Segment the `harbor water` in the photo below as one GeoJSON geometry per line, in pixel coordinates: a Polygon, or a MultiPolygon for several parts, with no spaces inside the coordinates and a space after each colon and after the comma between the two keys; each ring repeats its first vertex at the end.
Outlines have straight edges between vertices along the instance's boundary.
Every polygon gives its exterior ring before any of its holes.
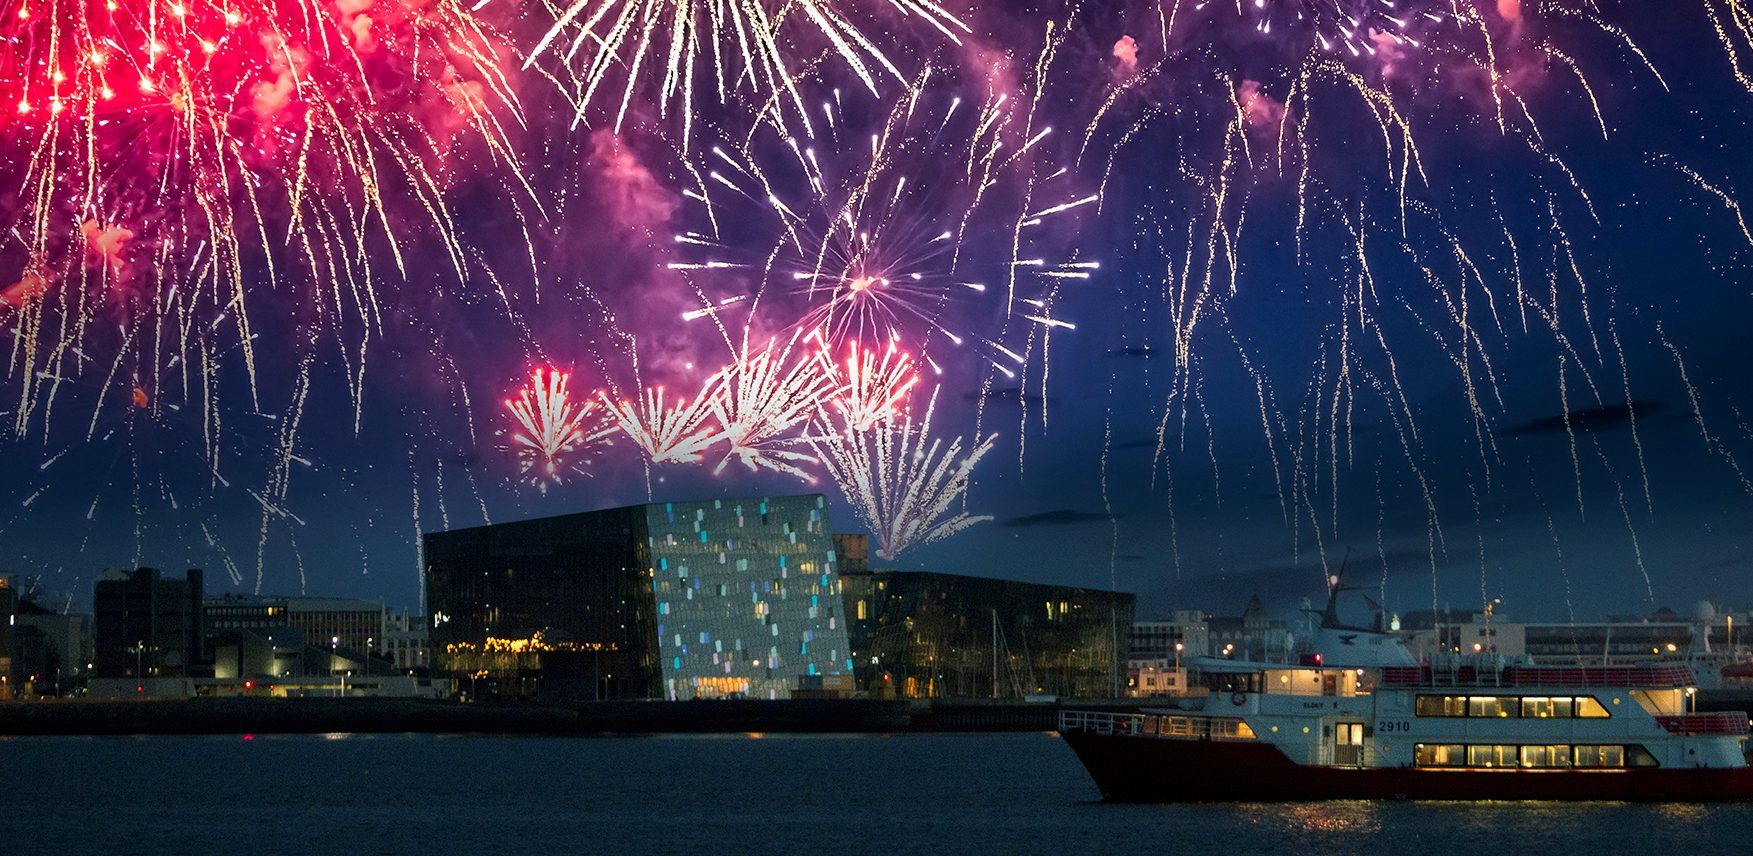
{"type": "Polygon", "coordinates": [[[0,853],[204,854],[673,853],[1104,853],[1168,854],[1481,853],[1606,853],[1633,847],[1692,854],[1744,853],[1753,847],[1753,805],[1354,802],[1149,806],[1104,804],[1071,752],[1052,734],[761,735],[614,737],[508,737],[404,735],[230,736],[117,738],[17,738],[0,740],[0,780],[7,782],[7,831],[0,853]]]}

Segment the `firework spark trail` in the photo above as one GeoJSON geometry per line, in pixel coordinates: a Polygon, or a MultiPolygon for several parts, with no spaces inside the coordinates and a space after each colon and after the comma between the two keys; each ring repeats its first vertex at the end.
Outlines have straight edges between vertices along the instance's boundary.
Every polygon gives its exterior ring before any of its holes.
{"type": "MultiPolygon", "coordinates": [[[[133,448],[129,492],[136,534],[155,528],[152,511],[206,513],[179,481],[201,472],[209,495],[231,486],[225,474],[243,454],[267,469],[259,484],[243,489],[261,509],[255,588],[263,586],[268,539],[276,523],[302,523],[287,501],[291,464],[310,465],[293,451],[313,370],[308,354],[329,339],[353,399],[355,433],[363,426],[367,360],[416,280],[470,277],[467,248],[446,198],[453,185],[481,180],[521,214],[535,200],[511,142],[525,121],[510,78],[501,69],[510,45],[455,0],[377,0],[370,4],[275,0],[244,6],[159,0],[36,3],[0,2],[0,99],[12,117],[0,139],[0,159],[17,179],[1,196],[0,319],[15,336],[5,375],[19,404],[7,417],[16,439],[35,433],[58,446],[59,409],[90,402],[93,416],[83,424],[86,445],[176,443],[200,445],[201,465],[155,463],[133,448]],[[239,444],[232,438],[264,418],[276,421],[282,436],[261,444],[239,444]],[[99,417],[132,396],[126,433],[99,431],[99,417]],[[258,361],[264,330],[274,354],[291,333],[297,359],[258,361]],[[262,413],[261,401],[291,386],[292,408],[276,417],[262,413]],[[168,438],[172,417],[191,423],[182,438],[168,438]]],[[[202,520],[200,538],[241,585],[244,577],[202,520]]],[[[124,479],[118,474],[91,501],[88,514],[124,479]]]]}
{"type": "Polygon", "coordinates": [[[1598,436],[1591,435],[1591,441],[1599,460],[1614,486],[1619,509],[1630,540],[1635,565],[1639,571],[1646,588],[1646,602],[1654,603],[1653,581],[1646,565],[1639,538],[1633,520],[1623,484],[1615,472],[1598,436]]]}
{"type": "Polygon", "coordinates": [[[1704,5],[1715,33],[1723,47],[1736,79],[1748,92],[1753,93],[1753,70],[1745,54],[1753,54],[1753,6],[1749,6],[1744,0],[1704,0],[1704,5]]]}
{"type": "Polygon", "coordinates": [[[607,392],[599,391],[598,396],[607,409],[610,422],[642,451],[650,463],[691,463],[701,461],[706,451],[721,439],[721,433],[714,431],[710,423],[713,413],[712,404],[723,376],[716,373],[707,380],[695,399],[677,398],[672,406],[667,403],[665,387],[657,386],[646,389],[633,400],[612,401],[607,392]]]}
{"type": "MultiPolygon", "coordinates": [[[[1288,88],[1279,102],[1239,72],[1209,67],[1224,55],[1204,48],[1227,39],[1221,14],[1204,20],[1174,45],[1164,42],[1159,60],[1116,78],[1087,126],[1080,152],[1093,151],[1102,121],[1115,122],[1104,176],[1116,175],[1121,149],[1145,145],[1151,123],[1171,125],[1186,207],[1187,236],[1181,251],[1162,249],[1170,260],[1163,288],[1171,311],[1177,376],[1157,426],[1159,459],[1178,420],[1185,446],[1186,409],[1196,401],[1195,342],[1208,322],[1227,328],[1238,281],[1237,247],[1246,210],[1280,177],[1294,184],[1296,255],[1305,266],[1326,264],[1305,249],[1339,222],[1352,237],[1351,270],[1333,300],[1341,320],[1315,371],[1326,392],[1312,397],[1317,444],[1271,424],[1264,378],[1254,377],[1269,448],[1280,434],[1290,439],[1287,513],[1322,531],[1338,532],[1340,464],[1350,461],[1357,378],[1366,377],[1393,418],[1407,464],[1417,475],[1427,508],[1433,579],[1438,555],[1446,551],[1434,490],[1419,463],[1425,442],[1402,375],[1401,360],[1384,319],[1386,309],[1422,328],[1455,367],[1464,391],[1487,487],[1502,463],[1493,423],[1506,406],[1494,340],[1506,336],[1505,313],[1529,331],[1528,314],[1537,314],[1596,399],[1601,398],[1584,351],[1599,365],[1603,355],[1581,250],[1564,227],[1559,200],[1550,192],[1542,227],[1551,238],[1550,302],[1535,299],[1524,286],[1525,240],[1491,192],[1491,214],[1509,261],[1481,254],[1441,222],[1464,222],[1471,214],[1450,208],[1420,146],[1429,117],[1415,100],[1422,73],[1477,69],[1491,90],[1477,111],[1499,127],[1510,149],[1525,151],[1545,182],[1573,190],[1591,222],[1600,223],[1592,198],[1568,164],[1545,145],[1531,108],[1516,88],[1529,66],[1557,71],[1605,137],[1611,126],[1576,50],[1545,39],[1562,30],[1509,27],[1512,16],[1566,14],[1634,56],[1664,89],[1668,83],[1626,31],[1590,13],[1527,6],[1492,20],[1470,4],[1399,4],[1402,11],[1450,11],[1421,19],[1373,44],[1385,50],[1349,50],[1332,37],[1307,50],[1316,23],[1281,14],[1310,4],[1268,1],[1234,6],[1284,50],[1278,77],[1288,88]],[[1357,125],[1340,101],[1351,101],[1376,128],[1366,161],[1381,172],[1356,172],[1357,125]],[[1374,265],[1422,276],[1426,293],[1379,292],[1374,265]],[[1403,258],[1365,250],[1366,235],[1392,230],[1403,258]],[[1588,333],[1581,352],[1558,321],[1561,301],[1588,333]],[[1308,514],[1320,490],[1332,491],[1322,504],[1334,519],[1327,527],[1308,514]],[[1431,327],[1427,298],[1450,329],[1431,327]],[[1446,247],[1448,259],[1421,249],[1433,243],[1446,247]],[[1214,287],[1228,266],[1229,288],[1214,287]],[[1212,108],[1207,114],[1187,108],[1196,102],[1212,108]],[[1363,360],[1364,342],[1378,352],[1363,360]]],[[[1362,0],[1331,7],[1381,9],[1362,0]]],[[[1099,191],[1106,207],[1114,190],[1104,180],[1099,191]]]]}
{"type": "MultiPolygon", "coordinates": [[[[1290,32],[1304,34],[1320,52],[1351,57],[1374,57],[1388,51],[1421,47],[1420,40],[1414,32],[1417,25],[1440,24],[1452,17],[1450,0],[1429,0],[1397,3],[1393,0],[1233,0],[1236,14],[1246,16],[1261,35],[1268,36],[1290,32]]],[[[1202,0],[1191,7],[1198,12],[1209,4],[1228,5],[1227,0],[1202,0]]]]}
{"type": "Polygon", "coordinates": [[[1722,203],[1734,216],[1740,232],[1749,245],[1753,245],[1753,231],[1750,231],[1748,223],[1741,205],[1737,199],[1721,188],[1705,179],[1694,170],[1682,164],[1675,164],[1676,168],[1692,182],[1700,188],[1718,198],[1722,203]]]}
{"type": "Polygon", "coordinates": [[[286,519],[302,526],[303,521],[285,508],[291,484],[292,464],[305,462],[295,452],[299,427],[303,417],[310,387],[311,360],[307,358],[301,362],[290,404],[286,413],[280,421],[277,454],[266,489],[262,494],[247,488],[263,507],[258,536],[256,577],[253,592],[259,595],[263,587],[271,522],[276,519],[286,519]]]}
{"type": "Polygon", "coordinates": [[[541,367],[534,370],[527,384],[518,391],[517,397],[503,401],[518,427],[511,435],[519,459],[520,475],[545,492],[548,482],[562,483],[567,472],[583,472],[581,465],[570,460],[604,438],[609,430],[599,412],[602,405],[594,397],[573,398],[569,390],[570,374],[550,367],[541,367]]]}
{"type": "Polygon", "coordinates": [[[834,393],[828,401],[843,423],[852,431],[863,432],[890,422],[906,411],[905,402],[920,379],[915,371],[912,358],[891,341],[882,351],[861,347],[857,341],[850,341],[846,348],[846,357],[842,363],[834,363],[827,348],[818,352],[821,371],[834,383],[834,393]]]}
{"type": "Polygon", "coordinates": [[[1586,513],[1582,478],[1576,433],[1571,421],[1571,412],[1568,400],[1566,376],[1567,355],[1560,354],[1558,360],[1558,386],[1563,424],[1568,438],[1570,456],[1575,480],[1575,493],[1580,519],[1586,520],[1586,513]]]}
{"type": "Polygon", "coordinates": [[[808,338],[795,335],[777,350],[773,341],[752,355],[745,346],[742,353],[720,373],[720,380],[707,403],[729,448],[713,470],[719,474],[734,457],[750,471],[768,470],[785,473],[813,483],[816,477],[802,467],[816,458],[794,447],[806,442],[794,435],[813,418],[823,399],[834,393],[835,384],[830,363],[811,349],[820,341],[813,334],[808,338]]]}
{"type": "MultiPolygon", "coordinates": [[[[421,504],[418,483],[418,470],[411,467],[415,476],[410,483],[411,497],[411,517],[413,536],[415,567],[418,583],[420,602],[425,602],[426,588],[426,566],[423,553],[424,541],[424,529],[421,520],[421,504]]],[[[410,465],[414,462],[410,453],[410,465]]]]}
{"type": "MultiPolygon", "coordinates": [[[[549,56],[570,72],[570,95],[576,107],[574,124],[583,123],[601,98],[613,98],[614,76],[625,75],[611,125],[619,133],[637,93],[657,105],[662,118],[673,112],[682,117],[682,141],[691,136],[697,90],[711,93],[722,104],[740,89],[754,102],[790,101],[803,128],[812,127],[798,85],[798,71],[820,47],[844,64],[873,95],[880,77],[903,83],[907,78],[866,30],[875,17],[867,13],[866,4],[847,0],[801,0],[789,3],[758,0],[563,0],[550,4],[555,20],[530,50],[523,66],[527,69],[549,56]]],[[[918,20],[955,44],[972,31],[958,17],[931,0],[889,0],[889,5],[905,18],[918,20]]]]}
{"type": "Polygon", "coordinates": [[[0,95],[17,115],[0,138],[0,160],[15,168],[20,182],[0,202],[16,240],[0,251],[0,263],[22,267],[19,284],[0,295],[0,315],[11,313],[20,332],[9,371],[20,380],[14,433],[50,423],[59,379],[79,375],[87,353],[104,349],[105,320],[119,316],[124,334],[152,344],[137,355],[139,382],[158,399],[176,393],[189,403],[212,390],[190,378],[191,362],[219,350],[241,354],[250,409],[259,409],[256,295],[291,280],[310,290],[304,299],[358,365],[349,374],[364,372],[365,342],[383,331],[385,274],[370,260],[375,249],[386,249],[397,277],[409,273],[404,245],[430,233],[459,278],[465,277],[456,226],[442,200],[451,164],[467,143],[527,193],[508,134],[523,118],[499,58],[509,52],[498,37],[453,0],[415,6],[397,2],[360,10],[297,0],[233,7],[162,0],[30,4],[11,1],[0,24],[0,95]]]}
{"type": "Polygon", "coordinates": [[[1647,465],[1640,431],[1638,426],[1637,411],[1631,388],[1629,368],[1616,326],[1610,326],[1609,334],[1618,358],[1621,382],[1630,433],[1640,476],[1646,510],[1653,520],[1654,516],[1653,499],[1649,478],[1649,469],[1647,465]]]}
{"type": "Polygon", "coordinates": [[[1035,129],[1019,118],[1013,93],[988,90],[977,104],[955,95],[953,75],[928,68],[895,96],[880,102],[836,91],[820,102],[821,127],[796,134],[767,113],[744,141],[713,144],[687,169],[695,184],[683,193],[692,210],[692,227],[675,236],[682,259],[669,264],[706,296],[704,308],[687,313],[684,319],[720,318],[732,307],[747,308],[750,325],[822,331],[827,342],[899,340],[941,373],[933,344],[973,345],[998,372],[1013,378],[1029,351],[1005,343],[1005,334],[971,333],[969,316],[992,305],[1040,330],[1073,327],[1052,312],[1052,297],[1061,284],[1091,279],[1100,263],[1068,257],[1057,247],[1068,239],[1059,225],[1080,215],[1097,197],[1076,192],[1071,174],[1047,162],[1042,144],[1051,129],[1035,129]]]}
{"type": "Polygon", "coordinates": [[[1692,380],[1681,352],[1666,336],[1660,324],[1656,328],[1657,335],[1663,346],[1669,351],[1677,369],[1682,386],[1686,389],[1691,410],[1697,427],[1707,450],[1719,457],[1727,464],[1736,477],[1744,492],[1753,495],[1753,480],[1743,469],[1727,446],[1711,432],[1705,420],[1700,392],[1692,380]]]}
{"type": "Polygon", "coordinates": [[[856,431],[824,410],[823,429],[812,434],[810,440],[824,466],[850,504],[856,517],[878,540],[877,556],[891,561],[910,548],[942,540],[992,517],[971,515],[964,509],[972,470],[993,447],[997,434],[989,435],[964,453],[961,436],[947,442],[930,434],[937,394],[934,390],[921,418],[916,420],[910,412],[894,424],[856,431]]]}

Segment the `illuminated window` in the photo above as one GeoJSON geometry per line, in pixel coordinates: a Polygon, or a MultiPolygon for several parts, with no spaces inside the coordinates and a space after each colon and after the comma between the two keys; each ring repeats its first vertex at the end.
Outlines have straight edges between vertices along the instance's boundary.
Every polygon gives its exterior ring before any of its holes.
{"type": "Polygon", "coordinates": [[[1608,718],[1611,714],[1592,696],[1582,696],[1575,699],[1575,716],[1582,718],[1608,718]]]}
{"type": "Polygon", "coordinates": [[[1468,698],[1468,717],[1489,717],[1502,718],[1519,716],[1520,708],[1516,698],[1510,697],[1480,696],[1473,696],[1468,698]]]}
{"type": "Polygon", "coordinates": [[[1645,710],[1653,715],[1679,715],[1684,713],[1684,697],[1682,689],[1660,690],[1639,690],[1631,690],[1631,695],[1645,710]]]}
{"type": "Polygon", "coordinates": [[[1575,714],[1574,698],[1569,697],[1526,697],[1521,700],[1521,716],[1532,718],[1572,718],[1575,714]]]}
{"type": "Polygon", "coordinates": [[[1427,767],[1453,767],[1464,766],[1466,762],[1465,746],[1452,744],[1416,744],[1414,748],[1414,762],[1416,766],[1427,767]]]}
{"type": "Polygon", "coordinates": [[[1520,763],[1523,768],[1562,768],[1571,766],[1571,747],[1567,745],[1532,745],[1520,747],[1520,763]]]}
{"type": "Polygon", "coordinates": [[[1463,696],[1449,696],[1421,695],[1415,699],[1415,714],[1421,717],[1464,717],[1467,713],[1467,699],[1463,696]]]}
{"type": "Polygon", "coordinates": [[[1579,745],[1574,747],[1574,764],[1578,767],[1624,767],[1624,747],[1616,745],[1579,745]]]}
{"type": "Polygon", "coordinates": [[[1467,747],[1467,760],[1468,766],[1493,768],[1514,767],[1519,765],[1518,746],[1489,744],[1487,745],[1471,745],[1467,747]]]}

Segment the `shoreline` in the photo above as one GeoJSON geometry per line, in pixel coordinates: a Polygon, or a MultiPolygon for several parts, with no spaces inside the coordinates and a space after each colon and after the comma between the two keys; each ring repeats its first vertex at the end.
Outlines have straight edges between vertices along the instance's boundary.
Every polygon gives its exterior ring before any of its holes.
{"type": "MultiPolygon", "coordinates": [[[[1056,730],[1061,709],[1126,712],[1169,703],[1166,699],[1067,699],[1040,703],[970,699],[904,700],[834,699],[668,701],[626,700],[557,705],[515,702],[471,702],[402,698],[223,698],[173,699],[71,699],[0,703],[0,737],[368,733],[523,735],[603,735],[749,733],[1039,732],[1056,730]]],[[[1753,711],[1753,689],[1700,692],[1698,711],[1753,711]]]]}
{"type": "Polygon", "coordinates": [[[542,735],[625,735],[679,733],[748,733],[1028,732],[1056,730],[1060,708],[1134,710],[1138,703],[1112,700],[1065,701],[1049,703],[919,700],[826,700],[601,701],[559,707],[532,703],[492,703],[393,698],[194,698],[179,699],[31,701],[0,704],[0,737],[367,733],[542,735]]]}

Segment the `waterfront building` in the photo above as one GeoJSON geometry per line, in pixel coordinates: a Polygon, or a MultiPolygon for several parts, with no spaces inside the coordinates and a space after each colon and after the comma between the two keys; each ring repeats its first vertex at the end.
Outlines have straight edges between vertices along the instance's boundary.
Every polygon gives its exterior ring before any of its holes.
{"type": "Polygon", "coordinates": [[[428,534],[424,541],[433,666],[465,692],[577,700],[612,698],[788,698],[806,677],[851,671],[836,555],[830,540],[824,498],[813,495],[656,503],[428,534]]]}
{"type": "Polygon", "coordinates": [[[83,683],[88,674],[93,655],[90,616],[55,612],[42,606],[34,600],[27,598],[19,600],[14,617],[14,679],[22,687],[28,685],[31,696],[65,695],[83,683]]]}
{"type": "Polygon", "coordinates": [[[1123,667],[1133,620],[1134,594],[930,572],[878,570],[860,574],[842,573],[858,684],[875,697],[1015,698],[1033,696],[1117,697],[1125,691],[1123,667]]]}
{"type": "Polygon", "coordinates": [[[1210,628],[1206,614],[1197,610],[1178,610],[1170,613],[1166,620],[1142,620],[1133,622],[1128,660],[1177,662],[1181,658],[1204,656],[1210,653],[1210,628]]]}
{"type": "Polygon", "coordinates": [[[839,561],[839,569],[842,574],[865,574],[869,572],[869,536],[864,534],[837,533],[832,535],[832,542],[839,561]]]}
{"type": "Polygon", "coordinates": [[[17,593],[9,576],[0,576],[0,700],[11,700],[21,693],[19,676],[15,671],[15,648],[14,618],[18,602],[17,593]]]}
{"type": "Polygon", "coordinates": [[[1728,657],[1747,653],[1746,629],[1753,615],[1696,608],[1690,618],[1664,608],[1646,617],[1621,616],[1602,621],[1558,622],[1515,622],[1501,614],[1419,611],[1408,614],[1405,625],[1410,634],[1409,647],[1421,658],[1434,653],[1494,653],[1510,656],[1527,656],[1540,663],[1591,665],[1668,661],[1709,651],[1728,657]]]}
{"type": "Polygon", "coordinates": [[[399,671],[410,674],[428,674],[431,666],[430,651],[430,626],[425,616],[413,615],[407,610],[387,613],[384,634],[375,652],[389,660],[399,671]]]}
{"type": "MultiPolygon", "coordinates": [[[[302,630],[284,626],[259,628],[216,630],[209,635],[210,648],[213,654],[213,678],[218,682],[266,681],[299,677],[313,671],[323,674],[333,670],[329,663],[312,663],[315,658],[307,655],[306,637],[302,630]]],[[[322,655],[337,656],[324,645],[322,655]]]]}
{"type": "Polygon", "coordinates": [[[1211,616],[1207,617],[1209,654],[1213,656],[1270,662],[1288,662],[1293,656],[1294,639],[1286,622],[1269,617],[1259,597],[1251,596],[1240,616],[1211,616]]]}
{"type": "Polygon", "coordinates": [[[93,623],[95,676],[105,678],[191,678],[205,661],[202,615],[203,572],[197,568],[187,571],[183,579],[167,577],[154,568],[142,568],[132,571],[110,570],[101,575],[95,586],[93,623]]]}
{"type": "Polygon", "coordinates": [[[204,599],[203,604],[204,619],[209,633],[241,630],[264,631],[288,626],[286,598],[229,593],[204,599]]]}
{"type": "Polygon", "coordinates": [[[286,625],[304,631],[307,643],[317,646],[325,644],[336,647],[375,652],[379,650],[378,643],[385,638],[387,609],[382,604],[358,599],[325,597],[287,597],[286,602],[286,625]]]}
{"type": "Polygon", "coordinates": [[[279,628],[292,628],[302,631],[306,644],[387,654],[391,613],[381,603],[347,598],[299,596],[267,596],[227,594],[204,600],[205,623],[210,632],[237,631],[263,632],[279,628]]]}
{"type": "Polygon", "coordinates": [[[1164,696],[1178,697],[1205,693],[1205,687],[1189,688],[1187,669],[1173,660],[1157,659],[1129,659],[1127,666],[1127,696],[1141,698],[1164,696]]]}

